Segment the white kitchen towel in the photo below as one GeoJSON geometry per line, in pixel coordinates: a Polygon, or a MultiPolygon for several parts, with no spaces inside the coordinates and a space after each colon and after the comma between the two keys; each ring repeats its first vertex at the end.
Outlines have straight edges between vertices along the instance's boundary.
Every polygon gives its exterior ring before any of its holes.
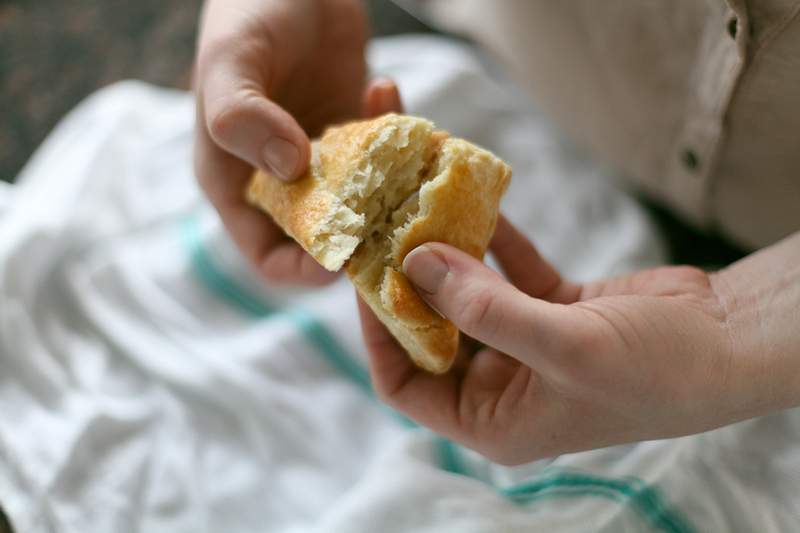
{"type": "MultiPolygon", "coordinates": [[[[791,531],[800,519],[796,497],[800,492],[800,421],[793,411],[693,437],[613,447],[510,468],[493,465],[473,453],[416,426],[380,404],[371,393],[351,286],[343,279],[324,289],[292,290],[262,286],[249,272],[194,182],[191,167],[193,108],[190,95],[127,81],[105,89],[86,100],[57,126],[0,202],[0,503],[19,532],[324,532],[669,531],[791,531]]],[[[571,147],[505,82],[488,74],[483,60],[468,46],[428,36],[378,40],[369,51],[373,70],[397,78],[409,111],[432,118],[439,126],[494,150],[514,166],[514,178],[503,209],[565,274],[581,281],[663,262],[660,242],[639,206],[615,186],[611,177],[571,147]]]]}

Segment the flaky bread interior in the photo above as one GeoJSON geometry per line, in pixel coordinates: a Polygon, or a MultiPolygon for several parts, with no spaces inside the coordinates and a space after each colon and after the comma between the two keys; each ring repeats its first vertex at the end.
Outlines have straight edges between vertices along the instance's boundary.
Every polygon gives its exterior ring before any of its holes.
{"type": "Polygon", "coordinates": [[[478,258],[482,258],[494,231],[499,201],[510,179],[510,169],[493,155],[462,140],[433,136],[431,144],[437,149],[430,163],[419,173],[420,188],[377,223],[353,256],[348,266],[348,273],[364,299],[409,353],[416,364],[434,373],[446,372],[454,358],[458,344],[458,332],[455,326],[428,306],[411,286],[402,272],[402,262],[406,255],[418,245],[434,241],[451,244],[478,258]]]}
{"type": "Polygon", "coordinates": [[[258,173],[248,188],[248,200],[268,211],[283,229],[327,269],[339,270],[375,224],[400,202],[419,187],[419,173],[431,153],[430,140],[434,133],[432,123],[423,119],[390,114],[372,121],[356,122],[328,130],[321,140],[312,144],[312,158],[308,174],[296,182],[285,184],[264,173],[258,173]]]}
{"type": "Polygon", "coordinates": [[[414,117],[387,115],[376,120],[351,124],[329,130],[316,145],[309,175],[292,184],[281,183],[276,178],[259,173],[253,179],[247,195],[251,201],[261,206],[318,261],[329,269],[337,269],[349,259],[347,273],[361,296],[419,366],[434,373],[444,373],[453,362],[458,348],[458,329],[422,301],[402,272],[402,261],[413,248],[426,242],[447,242],[481,259],[494,230],[499,201],[510,180],[510,168],[493,155],[462,140],[448,138],[446,133],[434,130],[430,122],[414,117]]]}

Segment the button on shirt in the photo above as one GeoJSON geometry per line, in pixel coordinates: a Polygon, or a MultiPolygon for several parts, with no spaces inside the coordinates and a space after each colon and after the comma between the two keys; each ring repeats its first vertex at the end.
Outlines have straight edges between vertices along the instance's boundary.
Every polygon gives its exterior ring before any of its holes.
{"type": "Polygon", "coordinates": [[[752,248],[765,246],[800,229],[800,0],[558,0],[411,0],[406,2],[443,27],[472,36],[500,56],[538,104],[577,141],[618,169],[620,174],[697,225],[718,230],[741,245],[752,248]]]}

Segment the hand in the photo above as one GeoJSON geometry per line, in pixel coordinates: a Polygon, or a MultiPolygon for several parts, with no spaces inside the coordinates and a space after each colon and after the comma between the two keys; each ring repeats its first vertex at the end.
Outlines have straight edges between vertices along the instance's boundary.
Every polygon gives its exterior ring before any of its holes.
{"type": "Polygon", "coordinates": [[[362,116],[375,116],[401,108],[397,88],[391,81],[384,79],[367,84],[364,48],[367,36],[367,21],[361,0],[207,0],[203,14],[197,56],[195,87],[197,107],[195,166],[198,180],[239,248],[259,273],[273,282],[323,284],[335,278],[336,274],[327,272],[290,239],[265,215],[244,202],[244,190],[254,167],[269,170],[288,181],[299,177],[307,168],[310,157],[309,136],[318,136],[327,125],[362,116]]]}
{"type": "Polygon", "coordinates": [[[738,339],[732,330],[718,277],[690,267],[664,267],[582,286],[563,280],[523,236],[502,217],[490,247],[511,283],[473,257],[439,242],[420,246],[406,257],[402,268],[426,301],[484,347],[467,339],[451,373],[437,377],[413,367],[404,351],[362,302],[360,306],[364,336],[370,355],[370,368],[376,392],[390,405],[416,421],[503,464],[516,464],[554,455],[620,443],[695,433],[759,414],[777,406],[765,397],[764,365],[736,350],[738,339]]]}

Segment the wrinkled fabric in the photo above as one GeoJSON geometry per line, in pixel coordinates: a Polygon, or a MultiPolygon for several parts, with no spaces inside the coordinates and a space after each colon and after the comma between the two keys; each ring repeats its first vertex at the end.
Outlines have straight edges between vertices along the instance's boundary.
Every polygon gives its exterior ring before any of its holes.
{"type": "MultiPolygon", "coordinates": [[[[663,531],[788,531],[800,518],[792,499],[800,490],[800,418],[792,411],[693,437],[613,447],[510,468],[500,467],[409,422],[380,404],[371,392],[352,289],[345,279],[319,290],[283,289],[261,285],[245,265],[194,182],[191,169],[193,105],[189,95],[127,81],[99,91],[66,117],[39,149],[0,209],[0,503],[19,532],[330,532],[663,531]]],[[[639,206],[612,185],[611,177],[560,138],[508,83],[491,80],[480,57],[467,47],[431,38],[381,40],[369,51],[373,71],[397,77],[409,111],[432,118],[438,125],[496,151],[514,166],[514,178],[502,208],[567,276],[581,281],[662,263],[660,241],[639,206]]]]}
{"type": "Polygon", "coordinates": [[[621,176],[701,228],[714,229],[745,248],[767,246],[800,229],[800,144],[800,0],[682,0],[660,1],[532,0],[397,0],[444,27],[473,36],[502,58],[538,105],[575,139],[620,172],[621,176]]]}

